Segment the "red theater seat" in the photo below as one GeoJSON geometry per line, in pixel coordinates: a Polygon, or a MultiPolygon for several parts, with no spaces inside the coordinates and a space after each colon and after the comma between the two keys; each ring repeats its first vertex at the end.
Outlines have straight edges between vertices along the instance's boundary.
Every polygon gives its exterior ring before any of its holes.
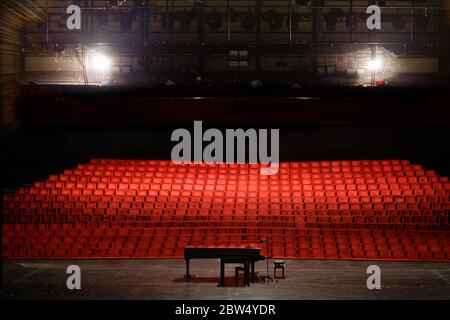
{"type": "Polygon", "coordinates": [[[3,195],[3,223],[4,256],[9,258],[122,257],[182,257],[184,247],[189,245],[208,246],[261,246],[259,239],[268,239],[271,253],[277,257],[320,259],[394,259],[448,261],[450,255],[449,234],[450,184],[447,177],[439,177],[433,172],[401,160],[280,163],[280,174],[268,177],[259,175],[259,165],[234,164],[209,165],[205,164],[175,165],[169,161],[105,160],[101,159],[40,181],[29,188],[20,188],[17,193],[3,195]]]}

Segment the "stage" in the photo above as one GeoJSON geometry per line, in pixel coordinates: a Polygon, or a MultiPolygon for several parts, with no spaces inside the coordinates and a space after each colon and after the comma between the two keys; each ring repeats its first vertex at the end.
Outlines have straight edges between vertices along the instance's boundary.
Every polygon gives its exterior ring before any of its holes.
{"type": "MultiPolygon", "coordinates": [[[[226,287],[219,287],[219,260],[191,260],[191,273],[196,277],[190,282],[184,282],[184,259],[110,259],[108,260],[37,260],[31,261],[9,260],[4,261],[4,286],[0,294],[0,299],[167,299],[173,300],[220,299],[228,300],[257,299],[291,300],[296,299],[450,299],[450,263],[389,262],[385,261],[356,261],[286,260],[286,279],[271,283],[265,283],[261,280],[251,283],[250,287],[243,287],[241,274],[239,287],[235,287],[233,265],[228,265],[226,269],[226,287]],[[78,265],[81,269],[81,290],[67,290],[66,285],[67,275],[66,268],[70,265],[78,265]],[[368,265],[378,265],[381,269],[381,290],[369,290],[365,285],[369,276],[366,272],[368,265]]],[[[265,275],[266,263],[258,262],[255,266],[260,278],[265,275]]],[[[270,260],[270,272],[273,277],[273,260],[270,260]]]]}

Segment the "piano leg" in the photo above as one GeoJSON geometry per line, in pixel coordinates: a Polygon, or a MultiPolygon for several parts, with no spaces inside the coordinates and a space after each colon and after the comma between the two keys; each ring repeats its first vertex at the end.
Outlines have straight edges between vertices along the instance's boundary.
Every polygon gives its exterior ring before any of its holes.
{"type": "Polygon", "coordinates": [[[222,287],[224,286],[225,278],[225,264],[223,260],[224,259],[220,259],[220,286],[222,287]]]}
{"type": "Polygon", "coordinates": [[[245,268],[244,275],[244,285],[246,286],[250,286],[250,262],[248,261],[246,261],[244,265],[244,270],[245,268]]]}
{"type": "Polygon", "coordinates": [[[251,272],[250,277],[252,281],[254,281],[258,280],[257,273],[256,275],[255,268],[255,261],[251,261],[251,272]]]}
{"type": "Polygon", "coordinates": [[[188,281],[192,278],[191,277],[189,271],[189,267],[190,259],[185,259],[186,267],[186,269],[185,280],[188,281]]]}

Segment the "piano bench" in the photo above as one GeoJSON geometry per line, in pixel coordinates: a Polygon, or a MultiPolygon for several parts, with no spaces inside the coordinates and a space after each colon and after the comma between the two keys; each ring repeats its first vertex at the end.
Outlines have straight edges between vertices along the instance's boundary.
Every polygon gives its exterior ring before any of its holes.
{"type": "Polygon", "coordinates": [[[246,285],[245,280],[245,267],[241,266],[236,266],[235,269],[235,283],[236,287],[238,285],[239,271],[242,271],[244,276],[244,285],[246,285]]]}
{"type": "Polygon", "coordinates": [[[285,279],[285,267],[284,269],[285,264],[283,260],[275,260],[274,263],[274,278],[277,279],[277,269],[281,269],[282,271],[282,279],[285,279]]]}

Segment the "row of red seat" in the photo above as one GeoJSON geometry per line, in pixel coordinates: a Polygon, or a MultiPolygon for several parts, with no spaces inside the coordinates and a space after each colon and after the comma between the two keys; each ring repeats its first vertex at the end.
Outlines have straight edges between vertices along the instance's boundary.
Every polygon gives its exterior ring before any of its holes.
{"type": "Polygon", "coordinates": [[[274,209],[279,209],[284,208],[288,210],[295,209],[315,209],[317,205],[323,208],[328,207],[333,210],[335,205],[344,205],[365,204],[369,203],[378,204],[382,203],[393,204],[420,204],[424,206],[428,204],[440,204],[444,205],[450,202],[450,197],[446,195],[377,195],[351,196],[323,196],[323,194],[314,196],[296,197],[246,197],[188,197],[184,196],[176,197],[137,196],[129,195],[43,195],[35,196],[31,195],[23,196],[17,195],[4,198],[5,207],[10,208],[35,206],[54,207],[52,204],[73,206],[77,203],[82,203],[83,205],[92,204],[99,208],[112,207],[117,207],[108,204],[125,203],[132,205],[118,207],[162,208],[181,208],[192,207],[215,208],[265,209],[269,208],[274,209]]]}
{"type": "Polygon", "coordinates": [[[153,237],[160,237],[160,240],[171,238],[178,239],[185,237],[208,236],[235,237],[244,239],[256,239],[262,235],[274,241],[289,240],[297,239],[300,243],[305,239],[331,240],[338,239],[354,239],[362,241],[366,239],[373,239],[376,243],[380,240],[392,243],[410,241],[416,243],[420,238],[427,243],[437,238],[444,245],[450,245],[450,240],[446,231],[416,230],[406,230],[354,229],[331,229],[283,227],[276,227],[272,228],[262,227],[142,227],[132,227],[119,224],[109,224],[116,227],[105,228],[105,224],[98,225],[94,224],[53,224],[27,225],[10,225],[4,229],[4,235],[14,242],[21,238],[70,237],[123,237],[132,240],[153,237]],[[14,235],[18,236],[12,239],[14,235]]]}
{"type": "MultiPolygon", "coordinates": [[[[241,227],[264,228],[332,228],[336,230],[344,230],[352,228],[359,228],[367,230],[375,230],[381,228],[385,230],[401,230],[405,231],[412,230],[435,231],[443,231],[448,230],[448,223],[440,223],[441,219],[437,219],[431,222],[427,219],[421,219],[417,221],[406,221],[390,219],[388,220],[381,220],[377,218],[375,222],[360,216],[360,219],[341,220],[340,222],[331,222],[331,220],[325,220],[321,221],[318,219],[308,221],[284,222],[286,221],[272,222],[262,222],[239,220],[241,221],[197,221],[193,222],[185,221],[176,221],[170,220],[153,222],[147,222],[143,225],[148,228],[176,227],[185,227],[208,228],[214,229],[217,228],[241,227]]],[[[58,219],[45,219],[29,221],[25,223],[46,223],[44,224],[67,222],[71,221],[74,223],[86,223],[99,222],[103,223],[112,222],[117,222],[138,223],[142,225],[144,223],[131,221],[118,221],[118,219],[58,219]]],[[[23,223],[24,221],[8,221],[9,224],[18,223],[23,223]]]]}
{"type": "Polygon", "coordinates": [[[161,161],[159,165],[144,165],[138,166],[134,165],[129,162],[123,162],[119,164],[110,163],[109,165],[96,164],[80,165],[76,168],[71,170],[67,170],[61,175],[54,175],[50,176],[49,181],[58,181],[60,177],[69,178],[81,176],[113,177],[134,176],[138,177],[187,176],[193,177],[204,176],[218,176],[222,175],[226,178],[234,177],[245,178],[249,177],[262,180],[271,179],[285,178],[289,176],[296,176],[302,178],[308,178],[315,177],[320,178],[329,174],[333,175],[335,174],[342,175],[350,178],[354,176],[372,174],[388,176],[392,174],[394,176],[398,175],[415,176],[436,177],[435,171],[429,170],[424,170],[418,165],[403,164],[393,165],[355,165],[314,166],[307,163],[279,163],[279,175],[275,176],[264,176],[258,177],[259,169],[265,165],[254,164],[250,165],[246,164],[211,164],[179,165],[175,164],[170,161],[161,161]]]}
{"type": "Polygon", "coordinates": [[[403,211],[411,212],[405,216],[416,216],[415,212],[421,212],[425,215],[438,215],[442,212],[447,212],[450,208],[449,204],[438,203],[430,204],[407,204],[403,203],[393,204],[356,204],[352,205],[346,204],[307,206],[300,206],[295,209],[268,208],[246,209],[241,207],[231,208],[226,208],[196,207],[192,206],[183,208],[154,208],[147,206],[140,206],[134,203],[132,207],[128,204],[114,203],[105,208],[99,208],[95,203],[91,204],[78,203],[70,205],[59,205],[54,203],[52,204],[37,206],[38,205],[13,207],[9,205],[3,211],[6,218],[11,215],[15,216],[38,215],[59,215],[63,216],[70,215],[92,215],[97,216],[101,215],[134,216],[138,215],[143,216],[181,216],[192,217],[206,215],[220,216],[224,216],[225,219],[230,216],[245,216],[250,217],[255,215],[268,216],[284,216],[288,217],[295,216],[301,217],[328,216],[334,216],[338,218],[342,216],[358,216],[365,211],[379,211],[381,216],[388,216],[392,212],[397,215],[401,215],[403,211]]]}
{"type": "Polygon", "coordinates": [[[259,165],[254,168],[246,168],[243,164],[235,168],[220,168],[212,166],[206,168],[192,167],[188,167],[181,165],[170,165],[172,166],[160,167],[150,166],[137,168],[122,166],[124,167],[112,167],[108,168],[96,167],[89,169],[81,168],[77,169],[65,170],[61,175],[51,175],[48,180],[50,181],[66,180],[74,178],[91,177],[89,176],[104,178],[118,177],[133,178],[152,178],[157,179],[163,177],[176,177],[215,178],[222,177],[228,179],[246,179],[273,180],[290,178],[294,177],[302,179],[344,178],[385,177],[389,178],[402,177],[436,177],[436,173],[431,170],[424,170],[418,166],[400,167],[381,167],[377,168],[369,167],[342,167],[320,168],[279,168],[277,175],[264,175],[260,177],[256,176],[259,172],[260,168],[265,167],[259,165]]]}
{"type": "Polygon", "coordinates": [[[369,168],[362,170],[356,170],[356,168],[344,167],[340,168],[336,167],[331,170],[323,169],[279,169],[277,175],[267,175],[257,176],[260,170],[216,169],[212,168],[198,171],[194,169],[188,170],[183,170],[177,167],[171,168],[168,170],[160,170],[154,167],[147,167],[140,170],[109,170],[101,169],[87,170],[81,169],[65,170],[62,174],[49,176],[48,182],[64,182],[82,180],[88,178],[94,178],[98,181],[116,179],[122,179],[127,182],[133,182],[140,183],[148,181],[157,181],[164,178],[169,179],[218,179],[250,181],[258,180],[261,181],[273,181],[290,179],[301,180],[308,182],[331,179],[354,179],[361,183],[373,181],[373,179],[378,179],[382,182],[426,182],[431,180],[436,181],[436,178],[448,181],[445,177],[438,177],[434,171],[413,168],[398,170],[372,170],[369,168]]]}
{"type": "MultiPolygon", "coordinates": [[[[130,160],[108,159],[93,159],[87,164],[79,164],[77,168],[85,168],[92,169],[99,166],[108,166],[115,169],[118,168],[128,169],[126,168],[146,167],[150,166],[155,167],[174,167],[201,170],[205,168],[259,168],[261,165],[254,163],[219,163],[215,164],[207,163],[196,163],[194,168],[189,164],[185,164],[175,165],[171,160],[130,160]]],[[[305,162],[283,162],[279,163],[279,168],[309,168],[332,167],[378,167],[395,166],[400,169],[409,167],[420,168],[420,165],[411,164],[408,160],[400,160],[395,159],[391,160],[361,160],[327,161],[305,162]]]]}
{"type": "Polygon", "coordinates": [[[18,194],[24,197],[27,195],[38,196],[56,196],[60,195],[71,196],[135,196],[150,197],[163,196],[189,196],[196,197],[207,196],[239,198],[249,194],[253,197],[262,199],[266,198],[294,198],[298,201],[310,197],[325,197],[326,194],[339,194],[343,197],[394,196],[430,196],[437,195],[450,196],[450,189],[446,189],[433,186],[425,187],[380,189],[369,189],[350,185],[346,185],[341,188],[307,188],[303,189],[292,186],[280,187],[273,187],[257,189],[253,190],[252,188],[236,186],[224,189],[218,188],[213,192],[192,192],[185,186],[178,189],[175,185],[173,189],[164,189],[164,190],[152,188],[144,189],[118,189],[113,187],[101,188],[91,188],[85,189],[81,188],[65,189],[53,188],[55,189],[45,189],[31,188],[26,191],[18,194]]]}
{"type": "MultiPolygon", "coordinates": [[[[280,163],[280,166],[287,167],[307,167],[311,166],[313,167],[330,166],[343,165],[341,166],[352,165],[356,166],[361,165],[365,166],[368,165],[410,165],[410,160],[388,159],[384,159],[382,160],[346,160],[324,161],[300,162],[284,162],[280,163]]],[[[146,165],[162,166],[173,163],[167,160],[158,160],[148,159],[144,160],[124,159],[91,159],[89,164],[80,164],[77,166],[104,165],[125,165],[129,166],[146,165]]],[[[220,163],[213,166],[226,167],[244,166],[253,167],[257,167],[259,164],[252,164],[220,163]]],[[[208,167],[212,165],[206,163],[197,164],[197,167],[208,167]]]]}
{"type": "Polygon", "coordinates": [[[52,177],[3,198],[4,217],[3,244],[5,257],[53,258],[78,257],[181,257],[184,245],[247,246],[256,245],[261,238],[269,239],[271,253],[278,257],[342,259],[401,259],[450,261],[450,220],[450,184],[447,178],[438,176],[406,161],[359,161],[296,163],[280,163],[280,174],[268,177],[259,175],[260,165],[231,164],[219,165],[197,164],[175,166],[171,161],[94,160],[88,164],[52,177]]]}
{"type": "MultiPolygon", "coordinates": [[[[279,173],[276,175],[255,176],[259,173],[249,174],[197,174],[141,172],[134,173],[129,173],[103,172],[99,171],[95,175],[90,172],[82,175],[69,175],[69,173],[56,176],[46,182],[47,186],[60,186],[67,185],[71,186],[74,183],[111,183],[160,184],[164,183],[173,184],[199,184],[242,183],[253,184],[257,183],[266,184],[270,183],[275,184],[280,184],[291,182],[295,184],[312,185],[333,185],[334,183],[363,184],[387,184],[396,183],[401,184],[436,183],[440,182],[447,183],[449,179],[442,177],[438,177],[433,174],[424,175],[423,173],[413,172],[407,173],[403,172],[389,173],[363,173],[359,174],[338,172],[332,173],[308,174],[300,172],[279,173]]],[[[43,183],[35,183],[39,188],[43,183]]]]}
{"type": "Polygon", "coordinates": [[[6,203],[35,203],[55,202],[68,203],[81,202],[85,203],[94,202],[98,203],[105,202],[112,202],[155,203],[156,205],[151,207],[182,207],[178,204],[195,203],[200,204],[204,203],[209,206],[214,205],[226,205],[231,203],[244,204],[248,206],[265,206],[269,205],[274,206],[296,206],[297,204],[312,203],[380,203],[384,202],[409,203],[448,202],[450,197],[446,195],[425,195],[403,194],[399,195],[385,194],[381,192],[361,193],[354,192],[329,194],[321,192],[310,194],[306,191],[303,197],[299,197],[295,196],[283,197],[278,196],[266,197],[261,196],[257,197],[218,197],[197,197],[178,196],[163,197],[144,195],[50,195],[16,195],[3,198],[6,203]]]}
{"type": "Polygon", "coordinates": [[[450,202],[442,203],[437,202],[429,203],[381,202],[325,203],[326,202],[297,204],[294,206],[287,206],[283,207],[271,206],[253,208],[252,206],[240,205],[229,207],[222,205],[209,204],[197,205],[193,203],[188,203],[179,207],[164,207],[145,202],[108,202],[104,201],[100,202],[62,202],[56,201],[36,202],[9,202],[4,209],[5,214],[12,212],[16,209],[23,209],[23,213],[32,213],[34,209],[43,209],[42,211],[52,212],[45,209],[54,209],[53,212],[63,211],[72,213],[85,214],[103,214],[107,213],[116,214],[135,214],[132,212],[142,212],[149,215],[156,214],[176,214],[189,215],[198,213],[205,213],[213,211],[220,214],[244,214],[258,213],[265,214],[278,211],[284,214],[299,214],[303,211],[314,210],[321,211],[388,210],[425,210],[429,209],[442,210],[450,210],[450,202]]]}
{"type": "MultiPolygon", "coordinates": [[[[98,167],[115,169],[131,169],[153,167],[164,168],[177,166],[175,167],[188,170],[199,170],[215,168],[220,169],[231,169],[235,168],[244,169],[258,169],[261,165],[257,163],[210,163],[206,162],[200,163],[186,163],[177,164],[170,160],[130,160],[108,159],[93,159],[88,163],[78,164],[76,168],[83,169],[94,169],[98,167]],[[195,164],[195,168],[190,165],[195,164]]],[[[299,168],[303,169],[312,168],[345,167],[350,167],[354,168],[363,167],[379,168],[388,167],[394,167],[398,170],[409,168],[414,168],[421,169],[420,165],[411,163],[407,160],[353,160],[349,161],[329,161],[307,162],[279,162],[280,169],[299,168]]],[[[262,165],[266,167],[269,165],[262,165]]]]}
{"type": "MultiPolygon", "coordinates": [[[[71,247],[59,247],[50,244],[42,245],[36,244],[29,247],[24,247],[16,246],[13,251],[9,248],[5,248],[5,255],[9,256],[11,255],[17,258],[111,258],[124,257],[183,258],[183,249],[185,246],[238,247],[255,247],[258,243],[248,243],[243,245],[236,241],[221,241],[216,243],[211,240],[186,242],[169,243],[169,246],[154,242],[151,247],[146,243],[136,247],[124,245],[123,247],[115,243],[107,242],[100,244],[88,243],[75,245],[71,247]]],[[[291,246],[287,243],[281,243],[277,246],[273,246],[269,247],[269,254],[277,258],[281,257],[286,258],[327,259],[383,259],[448,261],[450,257],[447,252],[441,247],[422,246],[418,247],[411,246],[385,247],[378,245],[363,247],[364,246],[344,247],[325,247],[318,245],[307,248],[291,246]]],[[[262,248],[262,254],[266,255],[266,249],[262,248]]]]}

